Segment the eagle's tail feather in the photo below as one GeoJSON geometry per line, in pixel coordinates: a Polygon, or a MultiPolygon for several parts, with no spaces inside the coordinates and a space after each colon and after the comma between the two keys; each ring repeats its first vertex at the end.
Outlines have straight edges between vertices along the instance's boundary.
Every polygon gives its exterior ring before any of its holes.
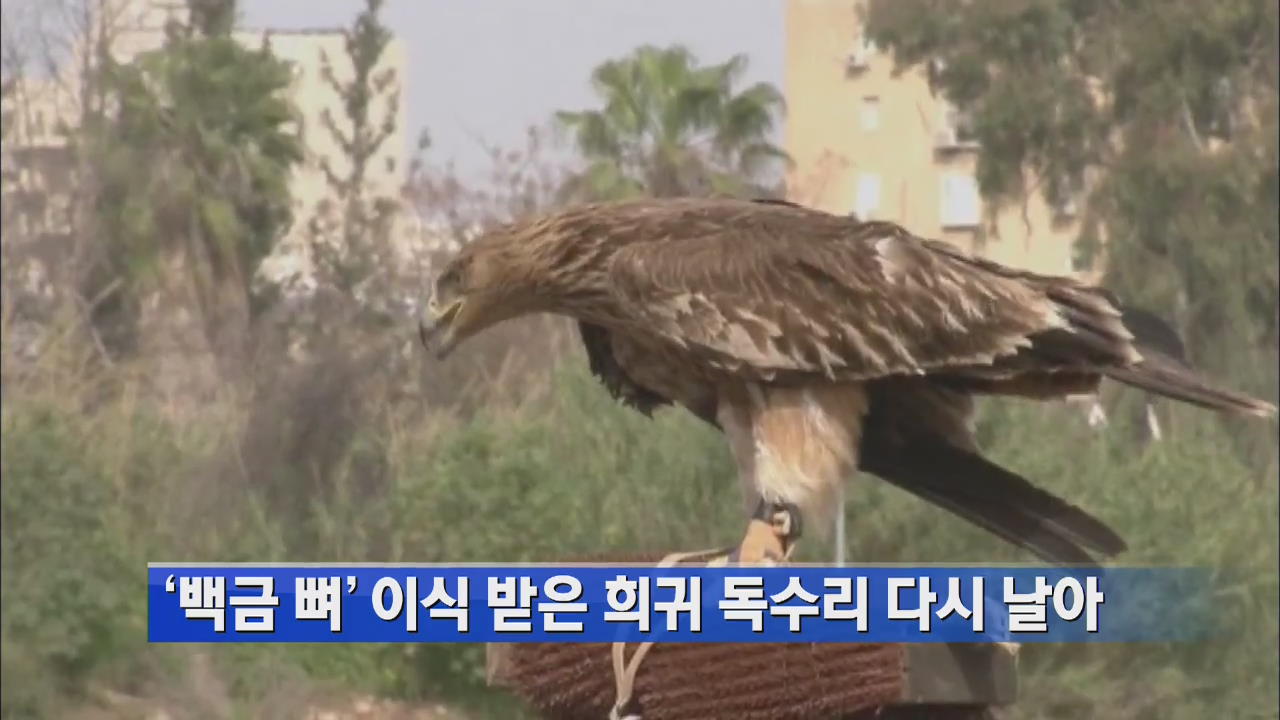
{"type": "Polygon", "coordinates": [[[1189,367],[1158,351],[1146,349],[1140,346],[1139,351],[1143,353],[1144,360],[1134,365],[1105,370],[1106,374],[1117,381],[1157,394],[1213,410],[1266,417],[1275,416],[1276,406],[1240,393],[1212,386],[1189,367]]]}
{"type": "Polygon", "coordinates": [[[917,436],[896,451],[886,452],[883,444],[865,444],[861,468],[952,512],[1049,562],[1070,565],[1098,565],[1094,553],[1107,557],[1123,552],[1127,546],[1121,537],[1104,523],[1083,510],[1035,486],[1023,478],[974,453],[954,446],[940,438],[917,436]]]}
{"type": "Polygon", "coordinates": [[[1106,371],[1107,375],[1116,380],[1157,394],[1213,410],[1268,417],[1277,413],[1274,405],[1236,392],[1212,386],[1187,363],[1185,348],[1176,330],[1157,315],[1137,307],[1120,305],[1123,323],[1134,337],[1134,343],[1143,360],[1137,364],[1106,371]]]}

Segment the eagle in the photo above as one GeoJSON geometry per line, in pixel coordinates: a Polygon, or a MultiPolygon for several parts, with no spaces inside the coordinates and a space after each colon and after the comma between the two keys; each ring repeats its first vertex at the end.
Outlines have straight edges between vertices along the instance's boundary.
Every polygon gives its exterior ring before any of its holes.
{"type": "Polygon", "coordinates": [[[1055,564],[1093,565],[1126,549],[1123,539],[1101,520],[981,456],[971,423],[977,396],[1010,396],[1043,400],[1096,393],[1103,377],[1212,410],[1265,417],[1275,414],[1274,405],[1212,385],[1172,352],[1167,337],[1147,315],[1124,307],[1110,292],[1073,279],[1015,269],[915,235],[896,223],[858,220],[786,202],[721,198],[676,198],[587,204],[489,230],[462,248],[436,275],[418,325],[423,345],[441,359],[466,338],[500,322],[530,313],[555,313],[577,320],[591,370],[617,399],[646,414],[664,406],[680,406],[723,432],[739,474],[747,530],[734,555],[742,563],[777,563],[790,555],[804,527],[828,528],[841,482],[859,470],[879,477],[1055,564]]]}

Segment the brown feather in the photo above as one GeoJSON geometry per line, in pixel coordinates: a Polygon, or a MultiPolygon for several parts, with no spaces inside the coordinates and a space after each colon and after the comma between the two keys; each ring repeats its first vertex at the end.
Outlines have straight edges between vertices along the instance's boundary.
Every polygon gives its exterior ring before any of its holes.
{"type": "Polygon", "coordinates": [[[1275,412],[1267,403],[1212,387],[1184,364],[1159,350],[1177,343],[1148,341],[1151,324],[1120,305],[1109,293],[1068,278],[1039,275],[978,258],[944,243],[918,238],[893,223],[860,221],[779,202],[753,202],[728,199],[666,199],[588,205],[497,230],[467,247],[452,268],[468,270],[463,334],[522,312],[553,311],[578,319],[591,368],[615,397],[645,413],[665,404],[678,403],[717,427],[735,418],[730,438],[741,466],[803,443],[795,438],[802,414],[815,436],[843,437],[859,451],[811,469],[792,452],[786,472],[822,474],[822,489],[848,460],[1055,562],[1079,562],[1123,549],[1123,543],[1102,522],[978,456],[968,427],[972,393],[1050,398],[1093,391],[1102,375],[1208,408],[1258,414],[1275,412]],[[846,413],[833,398],[864,394],[867,405],[846,413]],[[764,404],[733,404],[746,393],[764,404]]]}
{"type": "MultiPolygon", "coordinates": [[[[979,456],[970,429],[973,406],[971,395],[928,378],[902,378],[884,379],[870,384],[870,409],[856,456],[858,467],[975,524],[1049,562],[1078,565],[1097,564],[1096,554],[1106,557],[1124,550],[1124,541],[1099,519],[979,456]]],[[[583,335],[592,369],[608,368],[601,377],[612,396],[635,408],[623,387],[638,387],[613,355],[610,342],[589,341],[583,335]]],[[[714,409],[693,404],[694,415],[719,428],[714,409]]],[[[671,400],[645,390],[659,404],[669,404],[671,400]]],[[[655,360],[633,357],[630,361],[648,364],[655,360]]]]}

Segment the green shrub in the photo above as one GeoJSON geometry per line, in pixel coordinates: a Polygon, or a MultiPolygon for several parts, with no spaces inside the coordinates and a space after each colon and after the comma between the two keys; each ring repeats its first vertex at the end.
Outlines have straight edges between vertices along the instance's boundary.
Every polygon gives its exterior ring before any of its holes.
{"type": "MultiPolygon", "coordinates": [[[[595,555],[707,548],[730,544],[742,530],[737,482],[725,444],[716,431],[681,411],[661,411],[651,420],[618,405],[576,364],[552,377],[550,391],[518,408],[489,406],[458,421],[445,412],[408,421],[385,406],[367,410],[323,488],[308,490],[306,475],[289,478],[295,512],[275,513],[267,488],[245,482],[234,469],[236,412],[225,408],[185,421],[161,420],[128,393],[92,405],[52,394],[8,394],[3,414],[3,715],[44,717],[94,683],[128,687],[188,685],[193,650],[145,645],[145,563],[150,560],[548,561],[595,555]],[[380,482],[370,484],[365,472],[379,467],[380,482]]],[[[1088,428],[1078,409],[1025,403],[991,403],[980,416],[979,435],[993,458],[1100,516],[1120,530],[1132,546],[1123,563],[1201,565],[1216,573],[1224,634],[1214,642],[1189,645],[1023,647],[1022,697],[1014,715],[1029,718],[1114,717],[1186,718],[1262,714],[1277,701],[1277,489],[1270,469],[1250,467],[1239,459],[1221,422],[1203,413],[1178,411],[1167,441],[1141,446],[1120,426],[1101,432],[1088,428]]],[[[516,713],[511,700],[484,687],[480,646],[244,645],[198,648],[214,665],[227,700],[252,717],[285,687],[302,682],[322,687],[463,704],[486,716],[516,713]]],[[[847,494],[848,557],[879,562],[1034,562],[1027,554],[868,475],[851,480],[847,494]]],[[[814,542],[804,547],[805,559],[827,559],[832,547],[814,542]]]]}

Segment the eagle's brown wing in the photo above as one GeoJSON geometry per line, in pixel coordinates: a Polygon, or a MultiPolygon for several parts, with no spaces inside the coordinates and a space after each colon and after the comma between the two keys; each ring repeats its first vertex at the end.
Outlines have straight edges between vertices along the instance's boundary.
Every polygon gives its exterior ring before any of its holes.
{"type": "Polygon", "coordinates": [[[654,409],[674,402],[637,382],[622,367],[615,355],[610,331],[606,328],[579,320],[578,325],[581,339],[587,355],[589,369],[615,399],[647,416],[651,416],[654,409]]]}
{"type": "Polygon", "coordinates": [[[669,233],[652,226],[645,229],[657,238],[620,247],[609,264],[610,286],[628,321],[698,364],[748,379],[769,380],[819,376],[847,381],[948,371],[995,377],[1032,370],[1080,369],[1129,363],[1139,359],[1113,305],[1072,282],[1004,271],[945,245],[922,240],[889,223],[862,223],[796,207],[747,205],[745,210],[731,205],[706,207],[700,223],[674,223],[669,233]]]}
{"type": "MultiPolygon", "coordinates": [[[[1124,551],[1124,541],[1101,520],[984,458],[975,449],[969,429],[973,401],[969,395],[924,378],[895,378],[869,382],[870,406],[858,452],[859,469],[875,475],[900,488],[953,513],[1048,562],[1067,564],[1095,564],[1095,553],[1105,557],[1124,551]]],[[[614,354],[609,329],[581,322],[580,329],[590,368],[614,398],[647,415],[656,408],[674,402],[633,378],[614,354]]],[[[689,411],[717,428],[714,410],[690,406],[689,411]]]]}

